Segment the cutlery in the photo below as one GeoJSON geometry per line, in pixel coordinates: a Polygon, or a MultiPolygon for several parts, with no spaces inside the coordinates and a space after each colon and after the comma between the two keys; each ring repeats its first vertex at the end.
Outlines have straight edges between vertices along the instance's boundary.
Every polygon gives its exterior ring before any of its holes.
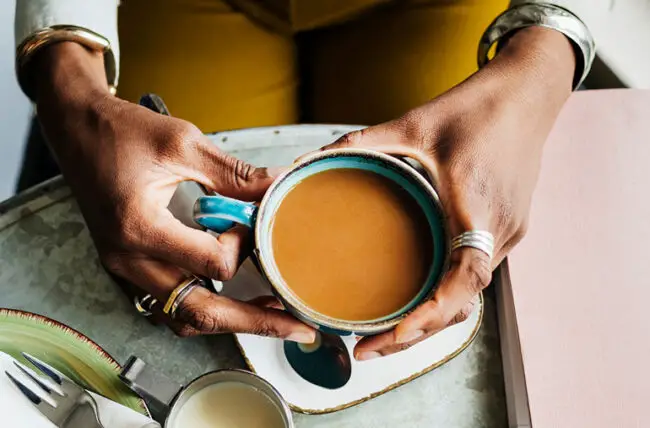
{"type": "Polygon", "coordinates": [[[68,379],[56,370],[31,355],[25,353],[21,354],[36,368],[50,380],[42,377],[21,363],[14,361],[16,367],[40,388],[40,395],[6,370],[5,373],[21,392],[34,404],[37,409],[55,425],[60,428],[105,428],[100,421],[95,400],[86,390],[68,379]]]}
{"type": "Polygon", "coordinates": [[[336,335],[317,332],[315,344],[301,344],[289,341],[284,341],[284,354],[291,367],[305,380],[316,385],[329,389],[337,389],[346,385],[351,376],[351,358],[346,346],[340,336],[336,335]]]}

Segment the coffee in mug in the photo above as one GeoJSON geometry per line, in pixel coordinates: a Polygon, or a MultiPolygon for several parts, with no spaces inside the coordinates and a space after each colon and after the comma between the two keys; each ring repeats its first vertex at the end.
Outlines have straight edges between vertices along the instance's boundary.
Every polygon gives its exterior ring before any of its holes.
{"type": "Polygon", "coordinates": [[[378,319],[396,312],[407,305],[423,287],[432,262],[432,239],[427,220],[422,210],[408,192],[394,182],[379,174],[362,169],[340,168],[321,172],[306,178],[289,191],[280,204],[275,216],[271,233],[274,258],[282,277],[289,288],[310,307],[326,316],[349,321],[365,321],[378,319]]]}
{"type": "Polygon", "coordinates": [[[404,161],[380,152],[361,149],[335,149],[312,154],[294,165],[271,185],[259,206],[218,195],[201,196],[194,205],[194,221],[212,230],[222,232],[235,223],[246,225],[254,230],[254,258],[262,274],[287,310],[306,323],[326,333],[368,335],[381,333],[394,327],[415,307],[432,296],[448,265],[449,257],[449,238],[438,194],[427,179],[404,161]]]}

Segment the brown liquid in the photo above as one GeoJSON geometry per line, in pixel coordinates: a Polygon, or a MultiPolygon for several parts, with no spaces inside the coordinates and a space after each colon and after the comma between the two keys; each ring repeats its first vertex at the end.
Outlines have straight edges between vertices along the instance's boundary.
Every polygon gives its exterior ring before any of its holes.
{"type": "Polygon", "coordinates": [[[371,320],[389,315],[405,306],[421,289],[426,279],[432,258],[432,237],[424,214],[416,202],[405,190],[381,175],[357,169],[336,169],[315,174],[303,180],[286,195],[277,211],[272,228],[272,240],[275,261],[286,284],[311,308],[327,316],[350,321],[371,320]]]}

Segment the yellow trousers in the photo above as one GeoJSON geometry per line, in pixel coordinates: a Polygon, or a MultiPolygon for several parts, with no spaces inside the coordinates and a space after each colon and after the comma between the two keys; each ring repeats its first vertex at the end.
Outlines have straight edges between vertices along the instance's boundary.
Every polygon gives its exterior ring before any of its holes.
{"type": "Polygon", "coordinates": [[[392,119],[438,95],[466,78],[476,70],[476,48],[482,32],[507,5],[507,0],[122,0],[119,17],[121,56],[121,73],[118,96],[136,102],[143,93],[152,92],[163,97],[173,115],[190,121],[206,132],[238,128],[303,122],[373,124],[392,119]],[[266,2],[266,8],[255,7],[266,2]]]}

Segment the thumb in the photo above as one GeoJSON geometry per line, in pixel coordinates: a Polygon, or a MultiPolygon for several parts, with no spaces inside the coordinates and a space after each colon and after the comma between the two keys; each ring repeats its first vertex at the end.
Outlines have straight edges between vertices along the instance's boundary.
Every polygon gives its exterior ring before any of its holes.
{"type": "Polygon", "coordinates": [[[395,128],[389,124],[381,124],[348,133],[342,136],[334,142],[321,148],[321,151],[333,149],[348,148],[364,148],[384,151],[388,148],[401,146],[403,139],[401,134],[395,130],[395,128]]]}
{"type": "Polygon", "coordinates": [[[431,156],[426,155],[420,146],[420,142],[410,138],[409,133],[402,123],[398,121],[393,121],[351,132],[342,136],[334,142],[323,147],[316,151],[305,155],[297,160],[300,160],[315,153],[333,149],[356,148],[374,150],[395,156],[413,159],[419,163],[434,182],[437,182],[437,168],[435,163],[431,156]]]}
{"type": "Polygon", "coordinates": [[[300,157],[299,160],[315,153],[333,149],[356,148],[368,149],[392,153],[399,150],[403,143],[403,138],[390,123],[373,126],[350,132],[341,136],[335,141],[331,143],[300,157]]]}
{"type": "Polygon", "coordinates": [[[201,144],[203,153],[198,167],[202,176],[200,182],[211,190],[226,196],[242,200],[253,201],[261,199],[268,188],[279,174],[281,170],[256,166],[223,152],[214,146],[211,142],[207,141],[205,144],[201,144]]]}
{"type": "Polygon", "coordinates": [[[383,124],[374,126],[347,133],[343,135],[334,142],[300,156],[295,161],[300,162],[306,158],[320,152],[334,149],[355,148],[371,149],[388,153],[395,153],[399,151],[402,145],[402,137],[388,124],[383,124]]]}

